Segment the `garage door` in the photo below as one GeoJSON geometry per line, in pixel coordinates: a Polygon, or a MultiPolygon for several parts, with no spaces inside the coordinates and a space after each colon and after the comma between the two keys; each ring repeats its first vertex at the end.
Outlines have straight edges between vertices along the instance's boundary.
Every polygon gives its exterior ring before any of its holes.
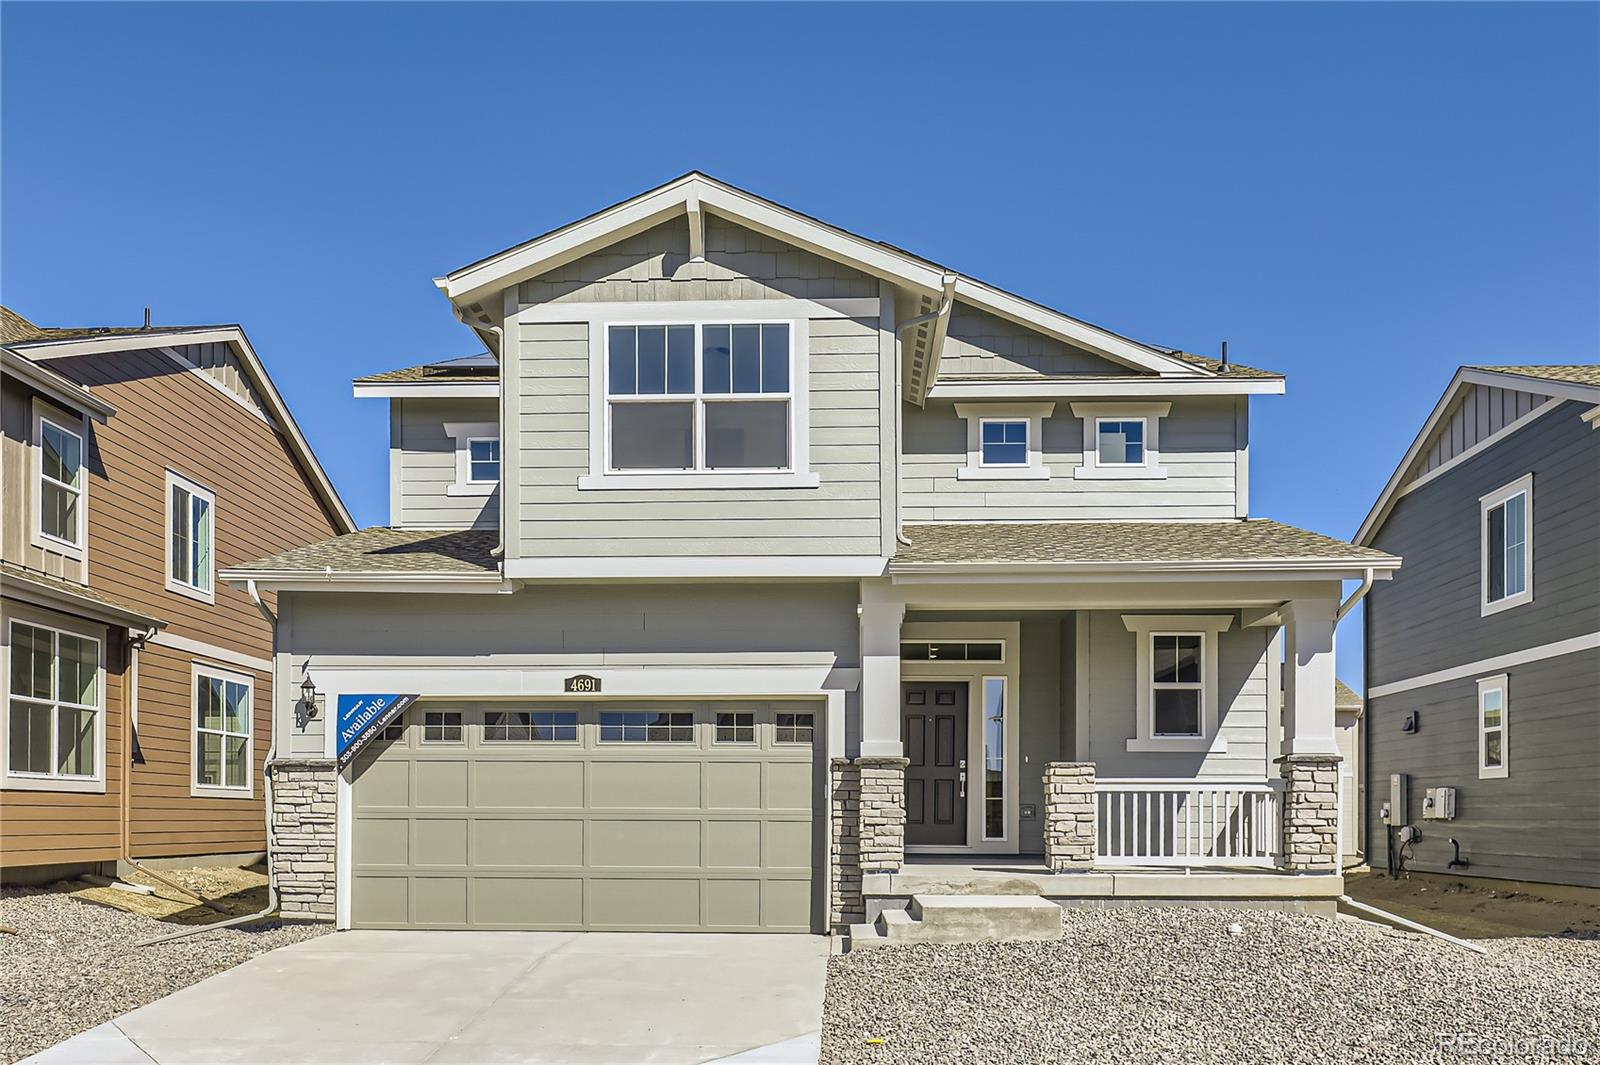
{"type": "Polygon", "coordinates": [[[351,919],[355,927],[821,932],[824,918],[817,880],[827,833],[819,831],[823,715],[816,703],[734,702],[691,705],[444,705],[419,702],[357,761],[353,789],[351,919]]]}

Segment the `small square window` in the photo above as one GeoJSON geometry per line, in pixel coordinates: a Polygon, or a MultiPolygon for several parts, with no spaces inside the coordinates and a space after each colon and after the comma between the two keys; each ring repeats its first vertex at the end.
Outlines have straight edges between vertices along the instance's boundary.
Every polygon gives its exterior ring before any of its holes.
{"type": "Polygon", "coordinates": [[[814,713],[777,713],[776,719],[775,742],[790,744],[809,744],[813,742],[814,734],[814,713]]]}
{"type": "Polygon", "coordinates": [[[398,723],[393,723],[384,727],[379,737],[380,742],[391,743],[403,740],[405,733],[405,725],[398,723]]]}
{"type": "Polygon", "coordinates": [[[717,713],[716,719],[715,741],[719,743],[753,743],[755,740],[754,713],[717,713]]]}
{"type": "Polygon", "coordinates": [[[459,743],[462,739],[462,715],[458,712],[435,712],[431,711],[424,714],[423,743],[459,743]]]}
{"type": "Polygon", "coordinates": [[[1143,465],[1145,460],[1145,424],[1143,419],[1100,419],[1097,424],[1097,442],[1098,464],[1102,466],[1132,466],[1143,465]]]}
{"type": "Polygon", "coordinates": [[[1025,466],[1028,462],[1028,432],[1029,424],[1027,420],[986,420],[981,423],[981,464],[987,466],[1025,466]]]}
{"type": "Polygon", "coordinates": [[[495,438],[470,439],[468,443],[469,457],[469,481],[473,483],[494,483],[500,480],[500,441],[495,438]]]}

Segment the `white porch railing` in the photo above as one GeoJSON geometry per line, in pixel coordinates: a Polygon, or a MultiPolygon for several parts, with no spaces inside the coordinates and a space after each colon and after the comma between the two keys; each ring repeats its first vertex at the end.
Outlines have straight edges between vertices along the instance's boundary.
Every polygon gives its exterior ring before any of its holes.
{"type": "Polygon", "coordinates": [[[1095,785],[1096,866],[1274,866],[1278,863],[1281,850],[1281,781],[1140,779],[1099,779],[1095,785]]]}

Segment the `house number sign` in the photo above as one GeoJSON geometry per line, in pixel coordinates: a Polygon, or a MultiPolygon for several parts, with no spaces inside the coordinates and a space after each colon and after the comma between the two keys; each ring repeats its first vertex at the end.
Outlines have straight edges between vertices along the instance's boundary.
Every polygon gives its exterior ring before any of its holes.
{"type": "Polygon", "coordinates": [[[565,678],[563,682],[563,692],[568,693],[579,693],[592,694],[601,692],[601,679],[591,675],[580,674],[565,678]]]}

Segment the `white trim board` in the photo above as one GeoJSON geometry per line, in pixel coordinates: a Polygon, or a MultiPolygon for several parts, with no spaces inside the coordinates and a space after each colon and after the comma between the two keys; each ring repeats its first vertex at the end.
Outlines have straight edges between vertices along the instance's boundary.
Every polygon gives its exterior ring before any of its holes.
{"type": "Polygon", "coordinates": [[[664,321],[743,321],[757,318],[822,320],[831,319],[877,319],[881,313],[880,300],[876,297],[828,299],[677,300],[669,301],[611,301],[576,303],[538,304],[520,308],[516,314],[517,323],[658,323],[664,321]]]}
{"type": "Polygon", "coordinates": [[[1077,381],[1062,377],[1001,381],[949,381],[933,384],[927,398],[938,400],[976,400],[999,399],[1040,400],[1081,398],[1156,397],[1207,395],[1281,395],[1286,391],[1284,378],[1223,379],[1204,377],[1151,376],[1143,378],[1088,379],[1077,381]]]}
{"type": "Polygon", "coordinates": [[[357,398],[384,398],[397,399],[420,398],[496,398],[500,395],[499,382],[462,381],[457,382],[400,383],[392,382],[366,384],[359,381],[353,384],[353,395],[357,398]]]}
{"type": "Polygon", "coordinates": [[[1600,649],[1600,631],[1489,658],[1368,688],[1367,699],[1381,698],[1439,684],[1505,671],[1510,668],[1582,651],[1600,649]]]}
{"type": "Polygon", "coordinates": [[[272,664],[269,659],[258,657],[168,632],[162,631],[147,639],[148,643],[209,660],[259,672],[271,676],[272,664]]]}
{"type": "Polygon", "coordinates": [[[684,578],[733,579],[778,577],[852,579],[883,576],[889,560],[878,556],[842,556],[791,556],[707,557],[703,556],[615,558],[558,558],[548,557],[511,559],[504,563],[506,578],[511,580],[606,579],[675,579],[684,578]]]}
{"type": "Polygon", "coordinates": [[[1424,486],[1443,474],[1474,457],[1482,451],[1498,443],[1508,436],[1559,407],[1563,401],[1556,399],[1550,399],[1438,466],[1407,483],[1394,494],[1396,500],[1424,486]]]}

